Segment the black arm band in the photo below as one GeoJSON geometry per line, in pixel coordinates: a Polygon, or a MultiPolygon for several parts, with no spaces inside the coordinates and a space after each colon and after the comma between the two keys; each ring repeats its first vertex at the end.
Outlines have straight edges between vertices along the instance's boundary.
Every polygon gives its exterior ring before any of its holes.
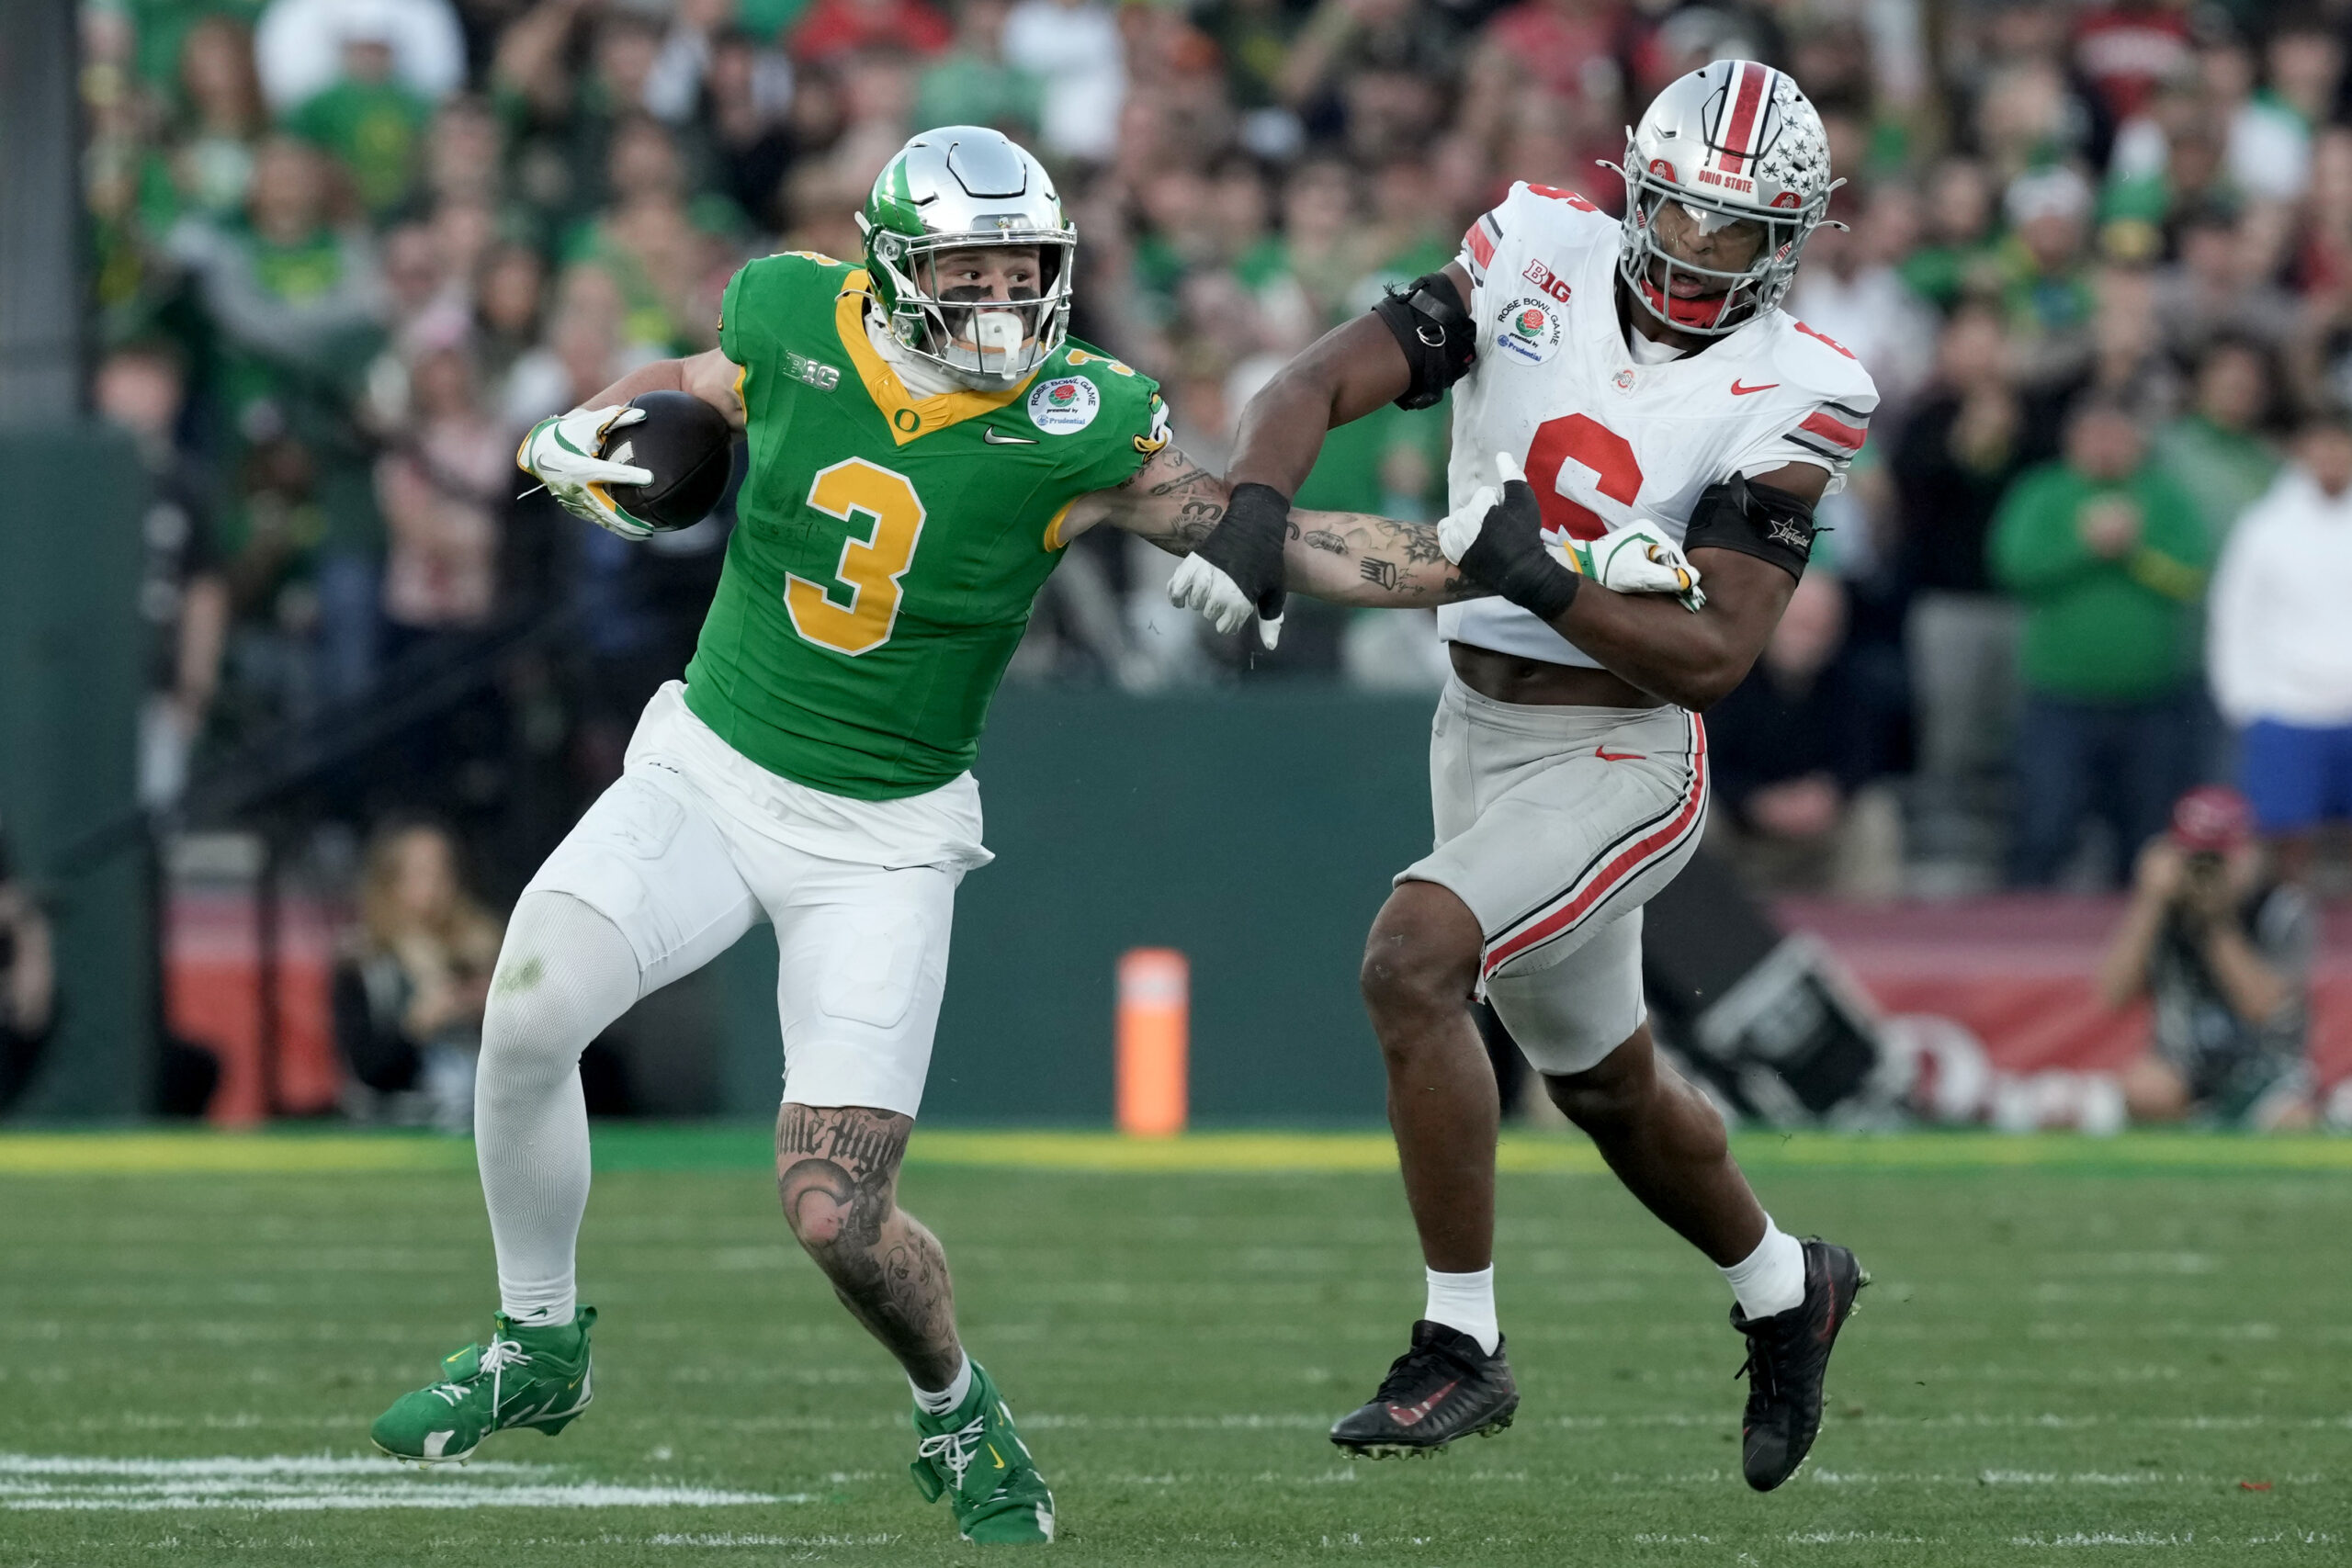
{"type": "Polygon", "coordinates": [[[1411,367],[1412,379],[1406,392],[1395,400],[1399,409],[1417,410],[1433,406],[1454,382],[1469,372],[1476,358],[1476,327],[1453,280],[1441,271],[1422,276],[1402,288],[1392,286],[1373,310],[1396,337],[1411,367]]]}
{"type": "Polygon", "coordinates": [[[1801,581],[1816,529],[1812,504],[1772,487],[1752,485],[1744,477],[1736,475],[1703,491],[1688,522],[1683,542],[1685,553],[1702,548],[1723,548],[1752,556],[1776,565],[1801,581]]]}

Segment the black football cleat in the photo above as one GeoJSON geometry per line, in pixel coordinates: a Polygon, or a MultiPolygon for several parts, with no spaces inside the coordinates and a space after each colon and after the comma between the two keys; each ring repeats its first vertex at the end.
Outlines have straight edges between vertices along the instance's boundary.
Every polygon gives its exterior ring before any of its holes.
{"type": "Polygon", "coordinates": [[[1760,1493],[1777,1488],[1800,1468],[1818,1433],[1822,1418],[1826,1365],[1838,1336],[1855,1309],[1856,1297],[1871,1279],[1849,1249],[1813,1237],[1804,1242],[1806,1294],[1797,1307],[1751,1321],[1735,1304],[1730,1323],[1747,1338],[1748,1356],[1740,1371],[1751,1382],[1743,1417],[1743,1471],[1748,1484],[1760,1493]]]}
{"type": "Polygon", "coordinates": [[[1352,1458],[1409,1457],[1438,1452],[1459,1438],[1497,1433],[1510,1426],[1520,1400],[1500,1341],[1492,1356],[1484,1353],[1474,1337],[1430,1320],[1415,1323],[1409,1350],[1395,1361],[1371,1401],[1334,1425],[1330,1439],[1352,1458]]]}

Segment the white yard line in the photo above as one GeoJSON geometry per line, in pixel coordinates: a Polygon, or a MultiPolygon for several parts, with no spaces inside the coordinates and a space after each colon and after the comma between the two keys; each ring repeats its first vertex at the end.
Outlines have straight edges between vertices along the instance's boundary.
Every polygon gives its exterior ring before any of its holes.
{"type": "Polygon", "coordinates": [[[548,1481],[554,1467],[486,1462],[424,1472],[388,1459],[327,1456],[209,1457],[177,1459],[139,1459],[0,1453],[0,1511],[144,1512],[224,1510],[268,1513],[396,1509],[723,1507],[808,1504],[818,1500],[814,1494],[782,1495],[674,1485],[631,1485],[548,1481]]]}
{"type": "MultiPolygon", "coordinates": [[[[368,1456],[274,1456],[260,1458],[218,1457],[171,1459],[140,1459],[0,1453],[0,1476],[34,1475],[126,1476],[130,1477],[385,1475],[417,1473],[391,1459],[368,1456]]],[[[464,1474],[542,1475],[555,1473],[555,1467],[492,1461],[469,1461],[462,1467],[464,1474]]]]}

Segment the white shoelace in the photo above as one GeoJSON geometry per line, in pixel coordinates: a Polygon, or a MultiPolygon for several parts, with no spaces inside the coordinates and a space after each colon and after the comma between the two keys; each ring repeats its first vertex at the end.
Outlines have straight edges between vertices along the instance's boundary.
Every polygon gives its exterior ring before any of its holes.
{"type": "Polygon", "coordinates": [[[974,1460],[984,1431],[985,1415],[977,1416],[963,1427],[921,1439],[918,1449],[919,1458],[944,1464],[951,1475],[951,1489],[960,1492],[965,1475],[974,1460]]]}
{"type": "MultiPolygon", "coordinates": [[[[478,1371],[486,1371],[492,1375],[492,1397],[490,1415],[493,1424],[497,1421],[503,1395],[503,1371],[505,1367],[528,1361],[528,1353],[516,1340],[493,1338],[492,1344],[485,1348],[480,1359],[478,1371]]],[[[460,1402],[468,1391],[464,1384],[452,1382],[440,1384],[432,1391],[453,1406],[460,1402]]]]}

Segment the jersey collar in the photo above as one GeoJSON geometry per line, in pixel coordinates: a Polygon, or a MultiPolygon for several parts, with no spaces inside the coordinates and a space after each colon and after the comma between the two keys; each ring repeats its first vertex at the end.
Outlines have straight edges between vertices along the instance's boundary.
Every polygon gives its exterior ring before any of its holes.
{"type": "Polygon", "coordinates": [[[921,399],[913,398],[889,365],[876,352],[865,332],[864,315],[871,292],[869,273],[860,268],[850,273],[836,301],[836,333],[870,397],[883,413],[896,445],[902,446],[928,434],[1001,409],[1021,395],[1035,378],[1035,372],[1000,392],[960,390],[921,399]]]}

